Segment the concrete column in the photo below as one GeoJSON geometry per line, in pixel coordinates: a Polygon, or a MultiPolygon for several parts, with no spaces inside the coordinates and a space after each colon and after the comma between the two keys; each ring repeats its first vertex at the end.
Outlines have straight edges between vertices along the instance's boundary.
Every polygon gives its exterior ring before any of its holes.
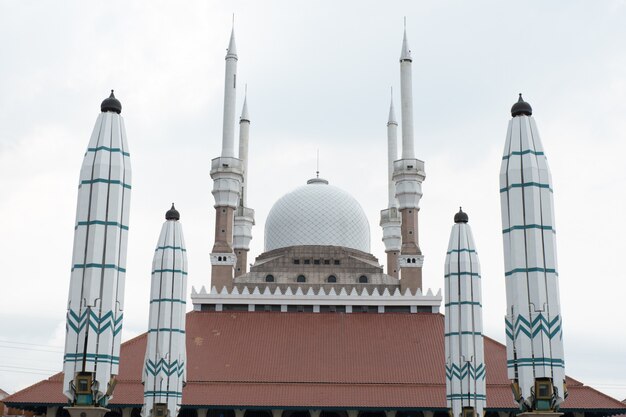
{"type": "Polygon", "coordinates": [[[432,417],[434,416],[434,412],[432,411],[423,411],[423,413],[424,417],[432,417]]]}
{"type": "Polygon", "coordinates": [[[199,408],[198,410],[197,408],[197,413],[198,417],[207,417],[209,409],[205,408],[199,408]]]}
{"type": "Polygon", "coordinates": [[[320,417],[321,411],[322,410],[309,410],[310,416],[311,417],[320,417]]]}
{"type": "Polygon", "coordinates": [[[48,406],[46,409],[46,417],[55,417],[59,407],[55,406],[48,406]]]}
{"type": "Polygon", "coordinates": [[[235,417],[244,417],[245,411],[247,410],[243,409],[236,409],[234,410],[235,414],[235,417]]]}
{"type": "Polygon", "coordinates": [[[283,411],[285,410],[281,409],[273,409],[271,410],[272,414],[272,417],[282,417],[283,411]]]}
{"type": "Polygon", "coordinates": [[[385,410],[386,417],[396,417],[397,411],[398,410],[385,410]]]}
{"type": "Polygon", "coordinates": [[[132,412],[132,408],[130,407],[126,407],[122,409],[122,417],[131,417],[132,412]]]}
{"type": "Polygon", "coordinates": [[[347,410],[348,417],[358,417],[359,411],[360,410],[347,410]]]}

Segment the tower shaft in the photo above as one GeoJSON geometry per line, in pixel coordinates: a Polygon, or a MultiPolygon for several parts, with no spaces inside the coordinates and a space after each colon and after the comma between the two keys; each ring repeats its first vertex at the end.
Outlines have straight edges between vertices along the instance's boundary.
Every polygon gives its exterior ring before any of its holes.
{"type": "Polygon", "coordinates": [[[412,90],[412,61],[409,59],[405,59],[400,62],[401,70],[401,106],[402,128],[402,159],[410,159],[415,158],[414,143],[413,105],[412,90]]]}

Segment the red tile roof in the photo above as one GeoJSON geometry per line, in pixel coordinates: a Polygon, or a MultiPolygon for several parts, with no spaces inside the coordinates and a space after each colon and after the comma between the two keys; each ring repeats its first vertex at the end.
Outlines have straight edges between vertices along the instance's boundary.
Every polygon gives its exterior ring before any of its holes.
{"type": "MultiPolygon", "coordinates": [[[[445,392],[443,316],[439,314],[374,313],[322,313],[230,312],[192,312],[187,315],[187,385],[183,393],[183,404],[188,406],[243,407],[391,408],[446,409],[445,392]]],[[[140,382],[146,341],[145,334],[122,344],[119,381],[112,404],[140,406],[143,401],[143,388],[140,382]]],[[[506,347],[485,337],[485,355],[487,367],[487,404],[489,409],[515,409],[506,373],[506,347]]],[[[572,379],[568,379],[569,396],[564,405],[563,410],[606,410],[625,413],[626,405],[572,379]]],[[[4,399],[8,405],[62,404],[67,402],[61,392],[62,376],[58,374],[4,399]]]]}

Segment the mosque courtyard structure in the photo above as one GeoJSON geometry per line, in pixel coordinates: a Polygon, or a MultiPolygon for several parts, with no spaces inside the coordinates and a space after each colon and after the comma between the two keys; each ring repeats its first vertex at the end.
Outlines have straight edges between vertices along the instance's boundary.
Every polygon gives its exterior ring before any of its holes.
{"type": "Polygon", "coordinates": [[[211,274],[206,286],[191,289],[192,310],[186,314],[187,286],[187,256],[181,221],[184,217],[173,204],[166,212],[152,266],[149,325],[144,334],[121,344],[130,189],[130,155],[119,101],[113,93],[103,102],[81,170],[68,305],[66,347],[63,371],[5,398],[6,405],[54,417],[341,417],[507,417],[519,414],[539,416],[595,417],[626,414],[625,405],[565,375],[565,352],[560,304],[553,190],[547,159],[531,107],[521,96],[512,108],[500,173],[501,206],[507,307],[503,328],[506,347],[483,334],[480,266],[468,212],[450,213],[451,231],[440,291],[422,286],[423,254],[419,243],[420,202],[426,174],[425,163],[416,157],[413,125],[412,58],[405,30],[400,57],[400,124],[397,119],[392,95],[387,124],[387,206],[379,212],[386,258],[386,271],[370,249],[370,225],[362,206],[348,193],[318,175],[275,201],[264,223],[264,251],[250,263],[248,256],[256,222],[253,201],[248,201],[248,170],[251,121],[246,96],[239,121],[239,138],[235,143],[238,57],[233,29],[226,56],[222,153],[211,161],[215,220],[214,244],[210,254],[211,274]]]}

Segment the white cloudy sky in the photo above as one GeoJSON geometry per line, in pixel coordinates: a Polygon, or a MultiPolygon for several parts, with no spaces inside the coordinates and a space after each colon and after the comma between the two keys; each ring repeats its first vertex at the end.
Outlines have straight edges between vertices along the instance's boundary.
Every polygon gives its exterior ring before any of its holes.
{"type": "Polygon", "coordinates": [[[399,58],[403,16],[407,15],[407,28],[414,59],[415,132],[417,157],[426,161],[427,178],[423,187],[420,238],[425,257],[425,287],[442,288],[444,256],[453,215],[461,204],[469,214],[483,268],[483,291],[486,335],[503,342],[505,301],[498,185],[499,168],[510,108],[520,91],[533,106],[553,173],[567,373],[621,400],[626,397],[625,271],[623,250],[626,167],[626,3],[622,1],[429,1],[383,2],[365,1],[268,2],[64,1],[0,1],[0,388],[12,393],[60,369],[79,168],[101,101],[112,87],[123,104],[133,167],[133,186],[124,339],[134,336],[146,329],[151,259],[165,211],[173,200],[181,212],[189,254],[189,282],[197,288],[210,283],[209,255],[214,228],[209,161],[220,153],[223,93],[223,62],[234,11],[241,85],[247,82],[251,119],[249,205],[257,211],[251,257],[262,253],[264,220],[274,200],[314,175],[316,152],[319,148],[321,175],[358,198],[370,220],[373,254],[385,261],[378,215],[386,203],[386,124],[390,86],[399,87],[399,58]]]}

